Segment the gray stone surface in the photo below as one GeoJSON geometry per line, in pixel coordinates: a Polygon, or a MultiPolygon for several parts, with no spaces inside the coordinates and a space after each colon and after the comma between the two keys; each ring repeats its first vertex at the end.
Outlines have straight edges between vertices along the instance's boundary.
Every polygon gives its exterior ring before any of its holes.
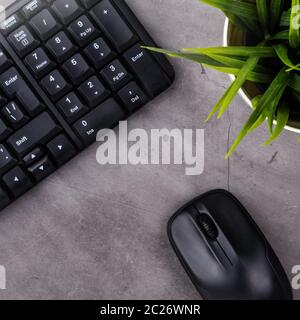
{"type": "MultiPolygon", "coordinates": [[[[191,177],[184,176],[184,166],[100,166],[95,162],[96,145],[91,147],[34,189],[3,211],[0,217],[0,263],[7,268],[7,290],[0,291],[0,299],[115,299],[199,299],[198,295],[176,259],[168,243],[165,228],[168,218],[180,206],[195,196],[213,188],[229,188],[240,199],[252,214],[277,252],[289,275],[292,266],[300,263],[299,177],[300,157],[300,147],[295,134],[286,132],[270,148],[261,148],[259,144],[267,132],[264,128],[247,138],[228,162],[224,159],[229,136],[230,142],[249,114],[249,109],[239,97],[235,100],[228,115],[221,121],[214,120],[205,126],[204,120],[214,102],[219,98],[229,83],[228,77],[208,70],[206,74],[201,74],[200,68],[196,64],[175,60],[174,65],[178,76],[172,88],[131,118],[129,124],[130,128],[205,128],[205,171],[201,176],[191,177]]],[[[131,6],[159,44],[169,48],[217,45],[221,44],[224,18],[219,12],[195,1],[185,0],[128,0],[131,6]]],[[[300,298],[300,293],[295,292],[295,297],[300,298]]]]}

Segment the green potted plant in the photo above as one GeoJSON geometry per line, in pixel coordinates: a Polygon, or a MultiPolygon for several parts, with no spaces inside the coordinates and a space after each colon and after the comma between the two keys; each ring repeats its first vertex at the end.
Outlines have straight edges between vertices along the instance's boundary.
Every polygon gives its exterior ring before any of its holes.
{"type": "Polygon", "coordinates": [[[223,47],[203,48],[185,48],[177,52],[156,48],[147,49],[166,54],[171,57],[187,59],[224,73],[231,75],[232,83],[221,98],[212,109],[208,116],[207,121],[216,115],[221,118],[238,92],[242,94],[243,98],[252,106],[252,113],[233,143],[227,155],[229,157],[246,135],[267,121],[269,132],[269,136],[263,145],[268,145],[273,141],[286,129],[300,133],[300,0],[198,0],[223,11],[227,18],[225,25],[223,47]]]}

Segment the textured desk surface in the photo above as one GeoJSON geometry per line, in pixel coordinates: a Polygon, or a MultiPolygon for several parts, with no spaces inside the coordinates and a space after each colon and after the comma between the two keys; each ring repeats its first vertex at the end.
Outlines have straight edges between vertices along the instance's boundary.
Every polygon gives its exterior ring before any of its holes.
{"type": "MultiPolygon", "coordinates": [[[[300,263],[300,199],[299,195],[300,177],[300,148],[295,134],[287,132],[269,148],[261,148],[259,144],[266,131],[262,129],[244,141],[238,151],[228,162],[224,160],[229,135],[231,141],[250,111],[240,97],[236,99],[227,116],[221,121],[213,121],[204,126],[204,119],[212,105],[222,94],[229,82],[228,77],[208,70],[203,74],[198,66],[182,61],[173,61],[177,74],[177,79],[172,88],[132,117],[129,122],[129,128],[205,128],[205,171],[201,176],[191,177],[184,176],[184,166],[124,166],[102,167],[98,165],[95,158],[97,145],[94,145],[5,210],[0,214],[0,264],[7,268],[7,290],[0,291],[0,299],[26,299],[31,298],[54,299],[145,299],[199,299],[198,295],[171,250],[166,235],[166,223],[171,214],[180,206],[195,196],[213,188],[229,188],[244,203],[272,244],[290,276],[292,266],[300,263]]],[[[195,1],[185,0],[127,0],[131,6],[159,44],[169,48],[219,45],[222,40],[224,18],[219,12],[195,1]]],[[[295,295],[300,299],[300,292],[295,295]]]]}

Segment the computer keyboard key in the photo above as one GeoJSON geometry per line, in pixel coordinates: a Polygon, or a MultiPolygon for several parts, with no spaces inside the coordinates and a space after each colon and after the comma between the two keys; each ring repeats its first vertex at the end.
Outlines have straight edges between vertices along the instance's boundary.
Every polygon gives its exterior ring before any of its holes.
{"type": "Polygon", "coordinates": [[[93,76],[82,84],[81,85],[78,89],[79,92],[89,106],[90,107],[94,107],[104,100],[110,95],[110,91],[106,89],[100,81],[96,76],[93,76]]]}
{"type": "Polygon", "coordinates": [[[148,100],[146,96],[139,86],[134,82],[130,82],[118,92],[118,96],[121,100],[129,112],[132,113],[147,103],[148,100]]]}
{"type": "Polygon", "coordinates": [[[6,192],[0,187],[0,210],[1,210],[5,207],[10,203],[10,199],[6,192]]]}
{"type": "Polygon", "coordinates": [[[9,34],[21,25],[23,21],[18,14],[14,14],[6,19],[0,23],[0,29],[3,35],[6,36],[9,34]]]}
{"type": "Polygon", "coordinates": [[[41,39],[45,41],[46,40],[53,35],[58,32],[61,27],[61,26],[54,18],[50,12],[46,9],[44,9],[30,20],[30,24],[41,39]]]}
{"type": "Polygon", "coordinates": [[[6,96],[5,98],[4,96],[0,94],[0,107],[4,106],[7,102],[6,96]]]}
{"type": "Polygon", "coordinates": [[[32,187],[32,183],[30,179],[26,173],[18,166],[12,169],[3,176],[2,179],[4,183],[15,198],[21,195],[26,192],[26,191],[32,187]]]}
{"type": "Polygon", "coordinates": [[[111,0],[103,0],[91,10],[91,14],[102,30],[106,36],[112,43],[118,52],[122,52],[137,41],[137,37],[132,31],[128,25],[115,8],[111,0]]]}
{"type": "Polygon", "coordinates": [[[130,67],[133,72],[138,78],[143,85],[149,95],[153,97],[157,95],[170,86],[171,81],[164,72],[148,51],[142,48],[141,49],[141,44],[137,44],[124,53],[124,57],[127,63],[130,67]]]}
{"type": "Polygon", "coordinates": [[[115,52],[112,51],[103,38],[100,37],[88,45],[84,51],[95,68],[99,69],[106,65],[106,64],[114,59],[116,55],[115,52]]]}
{"type": "Polygon", "coordinates": [[[88,77],[93,73],[93,71],[82,56],[80,53],[77,54],[70,58],[64,63],[62,67],[64,71],[71,80],[75,85],[78,84],[84,80],[88,77]]]}
{"type": "Polygon", "coordinates": [[[36,181],[40,181],[50,175],[55,169],[55,167],[47,156],[45,156],[45,157],[38,161],[27,169],[28,171],[33,177],[36,181]]]}
{"type": "Polygon", "coordinates": [[[0,86],[6,95],[10,98],[14,97],[16,93],[20,90],[25,83],[23,79],[21,77],[19,73],[15,68],[16,67],[11,67],[11,68],[1,74],[0,75],[0,86]]]}
{"type": "Polygon", "coordinates": [[[40,11],[44,8],[45,4],[43,0],[33,0],[27,4],[22,8],[22,12],[23,16],[27,19],[29,19],[40,11]]]}
{"type": "Polygon", "coordinates": [[[9,98],[17,97],[22,105],[30,115],[34,115],[41,111],[43,107],[40,102],[28,86],[20,75],[18,71],[13,67],[12,67],[0,75],[0,87],[9,98]]]}
{"type": "Polygon", "coordinates": [[[56,14],[60,19],[62,23],[67,24],[80,15],[83,11],[83,9],[79,6],[75,0],[57,0],[53,3],[52,7],[56,14]]]}
{"type": "Polygon", "coordinates": [[[91,8],[93,6],[98,3],[99,0],[80,0],[83,6],[87,9],[91,8]]]}
{"type": "Polygon", "coordinates": [[[3,51],[3,50],[0,49],[0,72],[1,72],[8,68],[12,63],[12,62],[3,51]]]}
{"type": "Polygon", "coordinates": [[[61,129],[53,120],[47,112],[43,112],[9,137],[7,141],[16,154],[23,156],[36,147],[40,144],[44,144],[53,138],[57,134],[59,133],[61,129]]]}
{"type": "Polygon", "coordinates": [[[60,63],[61,63],[71,56],[76,52],[77,48],[78,47],[74,46],[70,40],[64,32],[59,32],[59,33],[49,40],[46,45],[56,60],[60,63]]]}
{"type": "Polygon", "coordinates": [[[2,116],[5,118],[10,125],[12,127],[15,129],[21,126],[27,122],[28,121],[28,117],[23,113],[16,102],[11,102],[5,106],[1,111],[2,116]]]}
{"type": "Polygon", "coordinates": [[[43,150],[42,149],[38,147],[39,148],[36,148],[28,154],[27,155],[23,157],[23,164],[27,167],[29,166],[36,161],[41,158],[44,154],[43,150]]]}
{"type": "Polygon", "coordinates": [[[66,81],[62,75],[58,70],[55,70],[49,74],[41,80],[41,84],[46,92],[50,95],[53,100],[57,100],[66,94],[71,88],[71,87],[66,81]]]}
{"type": "Polygon", "coordinates": [[[64,116],[69,123],[72,123],[77,120],[89,110],[86,106],[84,106],[78,97],[74,92],[72,92],[68,94],[57,103],[57,107],[64,116]]]}
{"type": "Polygon", "coordinates": [[[64,134],[61,134],[55,138],[47,144],[47,148],[50,154],[54,160],[56,164],[61,165],[68,161],[71,158],[77,153],[75,148],[71,142],[64,134]]]}
{"type": "Polygon", "coordinates": [[[127,83],[131,78],[131,76],[119,60],[114,60],[100,72],[101,75],[105,80],[113,91],[117,90],[127,83]]]}
{"type": "Polygon", "coordinates": [[[55,66],[53,62],[42,48],[38,48],[31,53],[25,58],[25,62],[30,69],[32,73],[33,73],[35,77],[39,78],[45,75],[51,71],[55,66]]]}
{"type": "Polygon", "coordinates": [[[5,172],[12,168],[17,162],[18,161],[14,158],[12,156],[7,149],[3,144],[0,144],[0,173],[1,175],[5,172]]]}
{"type": "Polygon", "coordinates": [[[6,139],[10,134],[11,133],[11,129],[7,127],[5,123],[4,123],[2,119],[0,119],[0,141],[2,141],[6,139]]]}
{"type": "Polygon", "coordinates": [[[75,131],[82,140],[86,146],[90,144],[96,140],[96,137],[99,130],[108,128],[112,128],[117,125],[119,121],[123,120],[125,117],[125,113],[116,101],[112,98],[110,98],[96,108],[85,116],[76,122],[73,126],[75,131]]]}
{"type": "Polygon", "coordinates": [[[94,39],[99,35],[99,30],[95,28],[95,27],[92,22],[88,19],[86,15],[84,15],[75,20],[69,27],[68,29],[74,39],[79,46],[83,46],[94,39]]]}
{"type": "Polygon", "coordinates": [[[23,25],[16,30],[8,36],[9,41],[20,57],[23,57],[33,50],[38,47],[39,43],[28,29],[27,27],[23,25]]]}
{"type": "Polygon", "coordinates": [[[42,105],[40,101],[28,86],[26,83],[16,94],[16,96],[26,111],[32,116],[36,115],[44,109],[44,105],[42,105]]]}

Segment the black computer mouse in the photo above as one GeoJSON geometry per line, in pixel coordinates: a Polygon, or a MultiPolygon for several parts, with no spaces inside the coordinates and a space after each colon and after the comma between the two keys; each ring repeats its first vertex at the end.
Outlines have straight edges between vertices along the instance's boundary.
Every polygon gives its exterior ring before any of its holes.
{"type": "Polygon", "coordinates": [[[228,300],[292,300],[293,296],[291,286],[287,276],[279,260],[268,242],[248,212],[232,194],[224,190],[214,190],[200,196],[186,205],[174,214],[168,224],[168,235],[171,243],[178,257],[203,299],[228,300]]]}

